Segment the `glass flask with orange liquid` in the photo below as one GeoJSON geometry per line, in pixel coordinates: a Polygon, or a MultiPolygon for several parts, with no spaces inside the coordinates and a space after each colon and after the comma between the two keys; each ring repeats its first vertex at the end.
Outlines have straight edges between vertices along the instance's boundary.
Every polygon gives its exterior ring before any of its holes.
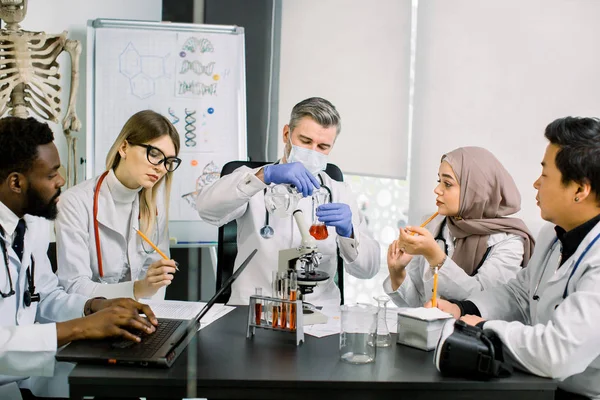
{"type": "Polygon", "coordinates": [[[309,230],[310,235],[314,237],[317,240],[323,240],[328,237],[328,233],[326,225],[322,222],[317,219],[316,213],[317,209],[320,205],[328,203],[330,198],[329,191],[328,191],[322,187],[315,190],[312,195],[312,215],[313,221],[311,226],[309,230]]]}

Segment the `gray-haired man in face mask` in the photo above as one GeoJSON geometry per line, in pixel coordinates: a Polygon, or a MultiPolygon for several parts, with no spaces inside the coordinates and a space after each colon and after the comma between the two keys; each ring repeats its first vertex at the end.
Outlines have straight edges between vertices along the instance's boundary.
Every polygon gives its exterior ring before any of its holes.
{"type": "Polygon", "coordinates": [[[317,242],[319,251],[324,255],[318,269],[331,277],[316,287],[313,294],[307,296],[306,301],[319,305],[340,303],[339,290],[333,281],[336,271],[336,256],[338,247],[345,267],[350,274],[363,279],[371,278],[378,272],[380,265],[380,249],[378,244],[367,232],[366,222],[359,213],[355,197],[346,184],[333,180],[324,172],[328,157],[341,130],[341,122],[339,114],[333,105],[325,99],[313,97],[296,104],[292,110],[290,122],[284,126],[282,138],[285,144],[284,155],[278,162],[254,169],[243,166],[202,190],[197,199],[197,208],[202,219],[215,225],[221,226],[232,220],[237,220],[238,254],[235,264],[237,269],[245,254],[258,247],[258,252],[248,269],[233,285],[229,304],[247,304],[256,287],[268,288],[271,284],[271,272],[277,270],[277,255],[279,250],[300,246],[300,234],[292,216],[284,218],[270,218],[269,225],[273,230],[273,237],[262,237],[260,231],[266,224],[264,196],[265,189],[274,184],[292,184],[303,197],[297,205],[309,219],[312,214],[312,203],[310,197],[315,189],[325,186],[331,190],[330,202],[319,207],[315,216],[328,227],[328,238],[317,242]]]}

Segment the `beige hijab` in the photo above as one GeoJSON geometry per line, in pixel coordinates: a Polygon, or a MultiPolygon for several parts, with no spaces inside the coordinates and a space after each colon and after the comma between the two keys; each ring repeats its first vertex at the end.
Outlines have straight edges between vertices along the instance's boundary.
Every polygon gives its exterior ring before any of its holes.
{"type": "Polygon", "coordinates": [[[444,155],[441,161],[447,161],[452,168],[460,185],[460,194],[459,217],[447,217],[447,224],[451,233],[456,240],[454,252],[452,258],[466,273],[472,276],[476,271],[480,262],[486,251],[488,238],[490,234],[502,232],[521,236],[524,240],[524,253],[522,266],[526,266],[533,250],[534,240],[527,227],[521,219],[505,217],[519,211],[521,198],[515,183],[510,174],[491,152],[483,148],[477,147],[462,147],[444,155]]]}

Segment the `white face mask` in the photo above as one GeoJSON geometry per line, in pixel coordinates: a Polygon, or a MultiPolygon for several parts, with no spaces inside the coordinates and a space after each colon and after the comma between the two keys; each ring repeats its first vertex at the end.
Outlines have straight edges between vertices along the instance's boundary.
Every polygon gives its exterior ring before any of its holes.
{"type": "Polygon", "coordinates": [[[297,162],[301,162],[309,172],[316,176],[320,171],[325,171],[328,160],[328,155],[309,149],[303,147],[297,146],[292,144],[290,138],[291,151],[287,158],[287,163],[297,162]]]}

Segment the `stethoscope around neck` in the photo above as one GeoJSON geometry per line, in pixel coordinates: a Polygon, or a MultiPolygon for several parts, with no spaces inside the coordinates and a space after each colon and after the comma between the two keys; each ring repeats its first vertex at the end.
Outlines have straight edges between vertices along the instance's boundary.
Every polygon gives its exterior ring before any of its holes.
{"type": "MultiPolygon", "coordinates": [[[[568,286],[572,277],[573,277],[581,262],[591,248],[600,237],[600,232],[588,245],[581,254],[577,260],[573,268],[570,273],[562,295],[563,301],[568,295],[568,286]]],[[[546,262],[543,269],[542,273],[535,287],[532,299],[539,302],[540,297],[538,294],[538,290],[547,268],[549,262],[546,262]]],[[[554,239],[554,240],[550,246],[550,251],[548,257],[552,254],[554,246],[558,240],[558,237],[554,239]]]]}
{"type": "MultiPolygon", "coordinates": [[[[99,230],[98,219],[97,220],[98,210],[98,201],[100,189],[103,182],[106,177],[110,171],[106,171],[99,177],[98,181],[94,190],[93,205],[93,221],[95,237],[95,243],[98,266],[98,271],[100,278],[104,278],[103,268],[103,264],[101,250],[99,230]]],[[[145,252],[149,254],[154,252],[154,249],[148,250],[144,247],[144,243],[142,241],[142,246],[145,252]]],[[[159,238],[158,231],[158,220],[156,219],[155,231],[159,238]]],[[[158,209],[157,214],[158,216],[158,209]]]]}
{"type": "MultiPolygon", "coordinates": [[[[273,237],[275,232],[273,228],[269,224],[269,211],[265,207],[265,216],[264,223],[263,227],[259,231],[260,235],[265,239],[269,239],[273,237]]],[[[332,196],[331,189],[325,185],[321,173],[317,176],[319,177],[320,185],[323,188],[328,192],[329,196],[329,202],[332,203],[332,196]]],[[[266,187],[264,190],[264,196],[268,192],[266,187]]]]}
{"type": "MultiPolygon", "coordinates": [[[[35,273],[35,261],[32,254],[30,257],[31,262],[30,267],[27,268],[26,275],[28,286],[23,295],[23,301],[25,306],[30,307],[32,302],[39,302],[41,299],[40,293],[35,293],[35,285],[34,281],[35,273]]],[[[3,298],[8,298],[16,294],[13,284],[12,278],[10,273],[8,251],[4,238],[0,238],[0,246],[2,250],[7,275],[9,283],[9,292],[5,293],[0,290],[0,296],[3,298]]],[[[5,237],[5,232],[2,226],[0,224],[0,233],[5,237]]]]}
{"type": "Polygon", "coordinates": [[[436,241],[440,247],[443,245],[443,251],[447,256],[449,252],[449,248],[446,240],[443,235],[443,232],[447,222],[446,223],[446,218],[444,218],[441,223],[438,229],[438,232],[434,239],[434,241],[436,241]]]}

